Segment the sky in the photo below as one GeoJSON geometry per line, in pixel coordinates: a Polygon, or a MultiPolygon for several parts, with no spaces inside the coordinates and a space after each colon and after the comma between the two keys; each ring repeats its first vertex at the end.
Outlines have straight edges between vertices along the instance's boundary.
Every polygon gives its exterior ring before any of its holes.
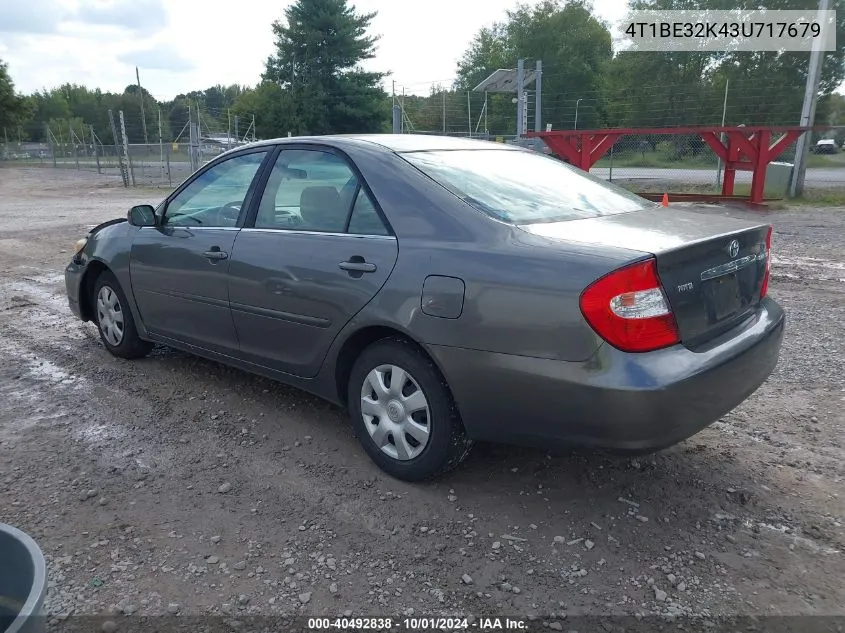
{"type": "MultiPolygon", "coordinates": [[[[290,0],[242,0],[216,3],[203,0],[0,0],[0,58],[7,63],[18,92],[28,93],[69,82],[121,93],[129,83],[135,83],[135,69],[138,65],[143,87],[159,100],[168,100],[180,94],[220,84],[257,84],[266,59],[273,50],[272,22],[281,17],[290,0]]],[[[372,33],[380,35],[375,58],[367,63],[368,69],[392,72],[386,87],[395,79],[398,92],[404,86],[408,94],[427,94],[432,83],[446,83],[455,77],[456,65],[477,30],[505,17],[505,12],[515,6],[518,0],[352,0],[358,12],[379,12],[372,24],[372,33]]],[[[625,0],[594,0],[595,13],[610,23],[619,18],[626,6],[625,0]]]]}

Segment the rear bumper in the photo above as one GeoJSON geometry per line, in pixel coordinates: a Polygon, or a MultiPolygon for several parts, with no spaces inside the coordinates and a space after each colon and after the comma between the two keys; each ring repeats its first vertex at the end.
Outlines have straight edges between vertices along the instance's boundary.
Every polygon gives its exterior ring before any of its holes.
{"type": "Polygon", "coordinates": [[[693,352],[680,345],[650,353],[628,354],[604,344],[588,362],[573,363],[447,347],[431,347],[451,387],[469,435],[478,440],[541,446],[581,446],[628,451],[647,451],[666,447],[692,436],[741,403],[767,379],[777,362],[785,327],[784,313],[778,304],[767,297],[753,317],[724,336],[720,342],[706,351],[693,352]]]}
{"type": "Polygon", "coordinates": [[[78,318],[83,320],[87,320],[82,311],[80,303],[80,290],[85,270],[85,266],[72,261],[65,269],[65,284],[69,307],[72,313],[78,318]]]}

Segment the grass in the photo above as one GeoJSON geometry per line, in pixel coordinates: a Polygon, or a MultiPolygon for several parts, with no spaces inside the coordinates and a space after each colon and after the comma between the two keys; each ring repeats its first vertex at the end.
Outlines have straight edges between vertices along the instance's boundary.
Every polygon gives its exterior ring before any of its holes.
{"type": "MultiPolygon", "coordinates": [[[[675,158],[667,152],[658,150],[653,152],[642,152],[628,151],[614,155],[612,162],[608,153],[598,161],[595,166],[608,169],[611,165],[615,168],[650,168],[673,169],[700,170],[716,169],[717,163],[717,157],[708,151],[700,155],[681,158],[675,158]]],[[[815,168],[845,168],[845,152],[840,153],[823,155],[812,154],[808,156],[808,167],[815,168]]]]}
{"type": "Polygon", "coordinates": [[[801,197],[793,198],[789,198],[785,201],[791,206],[839,207],[845,208],[845,187],[827,188],[805,189],[801,197]]]}
{"type": "MultiPolygon", "coordinates": [[[[792,207],[804,207],[845,208],[845,187],[831,187],[827,188],[806,188],[800,197],[789,197],[765,203],[770,209],[777,210],[792,207]]],[[[622,185],[627,189],[636,193],[662,193],[668,191],[671,199],[671,193],[704,194],[718,194],[721,192],[713,185],[702,184],[694,185],[686,185],[678,183],[666,183],[662,184],[646,183],[626,183],[622,185]]],[[[750,184],[744,183],[737,183],[734,188],[734,195],[747,197],[750,193],[750,184]]]]}
{"type": "Polygon", "coordinates": [[[716,157],[700,156],[681,159],[674,159],[659,152],[648,152],[644,153],[628,153],[614,156],[612,162],[609,155],[606,155],[597,162],[595,166],[601,168],[609,168],[612,164],[613,168],[628,168],[632,167],[647,168],[688,169],[694,169],[698,170],[711,169],[716,170],[716,157]]]}

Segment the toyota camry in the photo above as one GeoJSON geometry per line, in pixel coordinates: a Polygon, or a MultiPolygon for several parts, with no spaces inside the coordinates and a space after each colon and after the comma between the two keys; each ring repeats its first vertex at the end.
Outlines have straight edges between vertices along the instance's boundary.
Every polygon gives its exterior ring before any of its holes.
{"type": "Polygon", "coordinates": [[[125,216],[97,226],[79,241],[65,273],[69,307],[79,319],[95,322],[106,350],[124,359],[144,357],[155,344],[170,346],[282,381],[346,407],[364,450],[388,474],[411,481],[433,477],[459,464],[475,441],[647,452],[667,447],[692,436],[741,403],[764,382],[776,364],[784,330],[784,312],[768,294],[772,230],[768,224],[658,205],[553,158],[505,144],[421,135],[366,135],[286,138],[259,142],[224,153],[203,166],[156,206],[136,205],[125,216]]]}

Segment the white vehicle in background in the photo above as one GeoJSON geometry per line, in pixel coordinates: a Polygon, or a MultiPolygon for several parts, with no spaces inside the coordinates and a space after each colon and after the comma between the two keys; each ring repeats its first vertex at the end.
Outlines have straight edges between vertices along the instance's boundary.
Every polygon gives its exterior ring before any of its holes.
{"type": "Polygon", "coordinates": [[[834,154],[838,152],[838,148],[836,143],[834,139],[820,139],[816,144],[814,150],[816,154],[834,154]]]}

